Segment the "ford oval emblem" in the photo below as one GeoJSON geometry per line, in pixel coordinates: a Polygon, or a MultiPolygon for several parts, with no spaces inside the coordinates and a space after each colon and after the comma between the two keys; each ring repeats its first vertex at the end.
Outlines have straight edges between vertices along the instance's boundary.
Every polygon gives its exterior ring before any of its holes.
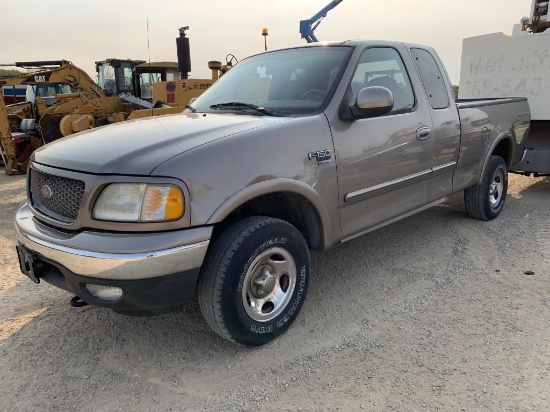
{"type": "Polygon", "coordinates": [[[44,199],[51,199],[53,195],[53,191],[52,190],[49,186],[45,185],[44,185],[40,187],[40,193],[44,199]]]}

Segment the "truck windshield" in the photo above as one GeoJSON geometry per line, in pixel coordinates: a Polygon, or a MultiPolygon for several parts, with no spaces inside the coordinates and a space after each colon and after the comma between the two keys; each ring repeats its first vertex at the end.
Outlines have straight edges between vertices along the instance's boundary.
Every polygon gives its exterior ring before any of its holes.
{"type": "MultiPolygon", "coordinates": [[[[250,114],[252,112],[242,110],[243,105],[252,105],[267,109],[264,114],[275,112],[280,115],[298,115],[318,112],[328,100],[342,72],[351,50],[349,46],[325,46],[323,47],[308,47],[277,51],[256,55],[240,62],[220,79],[191,105],[198,112],[214,112],[227,111],[250,114]]],[[[257,110],[255,114],[263,114],[257,110]]]]}

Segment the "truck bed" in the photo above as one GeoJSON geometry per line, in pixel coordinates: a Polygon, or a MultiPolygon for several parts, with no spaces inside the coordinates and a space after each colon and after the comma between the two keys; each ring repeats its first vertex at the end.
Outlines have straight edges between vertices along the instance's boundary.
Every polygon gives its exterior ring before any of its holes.
{"type": "Polygon", "coordinates": [[[480,153],[484,153],[480,158],[484,158],[495,149],[488,142],[501,140],[500,136],[507,135],[512,136],[513,146],[502,151],[502,155],[510,166],[517,164],[523,158],[529,127],[529,106],[526,97],[512,97],[508,98],[468,99],[457,100],[456,104],[460,117],[461,139],[461,147],[457,169],[454,179],[455,190],[465,188],[474,183],[483,165],[479,163],[480,153]]]}

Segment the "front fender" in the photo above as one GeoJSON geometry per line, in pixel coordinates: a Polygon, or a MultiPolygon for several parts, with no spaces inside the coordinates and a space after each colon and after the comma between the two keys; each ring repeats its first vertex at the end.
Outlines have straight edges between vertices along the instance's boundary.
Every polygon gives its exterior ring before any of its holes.
{"type": "Polygon", "coordinates": [[[242,205],[249,201],[264,195],[279,193],[293,193],[301,196],[310,202],[318,214],[322,228],[321,232],[324,247],[327,247],[333,243],[333,233],[330,215],[322,198],[312,187],[300,181],[284,178],[276,178],[255,183],[245,188],[234,194],[224,201],[215,211],[208,220],[207,224],[213,224],[221,222],[235,210],[242,205]]]}

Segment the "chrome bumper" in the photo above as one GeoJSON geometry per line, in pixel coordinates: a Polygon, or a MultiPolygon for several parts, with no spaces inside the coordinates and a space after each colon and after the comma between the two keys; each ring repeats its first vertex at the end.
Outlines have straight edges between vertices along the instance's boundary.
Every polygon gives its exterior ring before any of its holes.
{"type": "Polygon", "coordinates": [[[113,280],[133,280],[160,277],[199,268],[204,261],[213,227],[202,227],[170,232],[136,233],[128,234],[88,231],[73,233],[57,231],[33,218],[28,205],[24,204],[16,213],[15,229],[18,242],[28,249],[63,266],[76,275],[113,280]]]}

